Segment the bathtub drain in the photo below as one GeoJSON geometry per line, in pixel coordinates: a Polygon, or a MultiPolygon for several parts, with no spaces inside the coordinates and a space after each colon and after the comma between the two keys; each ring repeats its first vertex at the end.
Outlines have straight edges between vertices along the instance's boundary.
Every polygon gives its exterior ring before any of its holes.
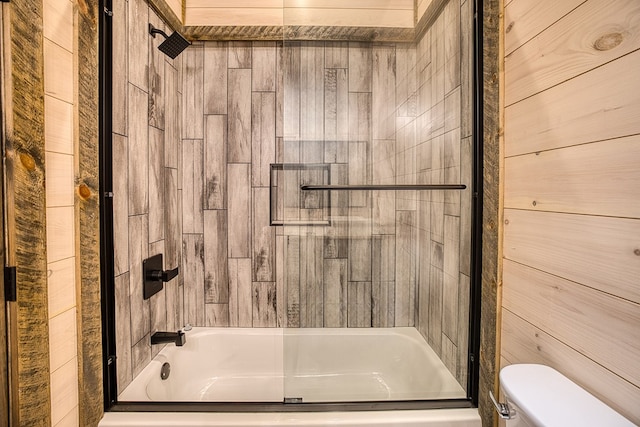
{"type": "Polygon", "coordinates": [[[171,369],[170,365],[168,362],[164,362],[162,366],[160,375],[162,380],[166,380],[169,377],[171,369]]]}

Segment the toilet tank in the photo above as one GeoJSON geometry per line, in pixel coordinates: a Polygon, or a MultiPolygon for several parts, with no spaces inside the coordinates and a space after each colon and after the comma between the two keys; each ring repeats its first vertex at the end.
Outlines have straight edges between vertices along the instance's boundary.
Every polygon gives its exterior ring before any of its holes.
{"type": "Polygon", "coordinates": [[[501,388],[511,409],[515,410],[515,416],[506,422],[508,427],[519,427],[523,426],[540,427],[565,427],[569,426],[592,427],[631,427],[635,425],[601,401],[551,367],[535,364],[517,364],[504,367],[500,373],[500,380],[501,388]]]}

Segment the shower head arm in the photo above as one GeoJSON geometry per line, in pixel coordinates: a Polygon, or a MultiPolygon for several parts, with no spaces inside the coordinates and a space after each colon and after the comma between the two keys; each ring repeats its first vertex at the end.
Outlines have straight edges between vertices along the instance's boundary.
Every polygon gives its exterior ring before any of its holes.
{"type": "Polygon", "coordinates": [[[156,28],[151,24],[149,24],[149,33],[154,39],[156,34],[161,34],[166,39],[170,38],[169,37],[165,32],[161,30],[156,28]]]}

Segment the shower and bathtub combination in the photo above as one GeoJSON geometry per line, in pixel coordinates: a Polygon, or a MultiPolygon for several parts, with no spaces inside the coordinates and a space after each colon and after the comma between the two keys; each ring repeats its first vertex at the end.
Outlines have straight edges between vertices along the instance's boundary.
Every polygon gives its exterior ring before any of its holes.
{"type": "Polygon", "coordinates": [[[102,188],[114,201],[103,209],[103,283],[105,378],[105,415],[101,426],[349,425],[354,426],[478,426],[477,389],[479,241],[477,176],[480,164],[475,106],[474,1],[466,0],[437,1],[420,29],[372,28],[332,31],[329,27],[288,25],[286,12],[279,36],[254,34],[187,39],[177,32],[167,35],[169,28],[144,0],[113,4],[113,19],[104,23],[105,122],[103,126],[102,188]]]}

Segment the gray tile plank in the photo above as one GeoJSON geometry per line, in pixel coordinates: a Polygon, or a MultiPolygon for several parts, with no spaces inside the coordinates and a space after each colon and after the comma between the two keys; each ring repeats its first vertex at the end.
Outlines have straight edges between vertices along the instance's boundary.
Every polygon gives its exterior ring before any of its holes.
{"type": "Polygon", "coordinates": [[[129,215],[138,215],[148,212],[148,167],[149,159],[148,146],[149,142],[148,127],[148,107],[147,94],[135,86],[131,84],[129,86],[129,124],[128,153],[128,173],[129,215]]]}
{"type": "MultiPolygon", "coordinates": [[[[371,141],[371,95],[367,93],[349,93],[349,184],[367,184],[370,174],[369,168],[370,162],[369,157],[369,141],[371,141]]],[[[363,191],[353,191],[349,192],[350,200],[349,202],[350,206],[358,207],[367,206],[367,201],[368,193],[363,191]]]]}
{"type": "Polygon", "coordinates": [[[252,280],[255,282],[270,282],[275,280],[274,269],[275,233],[269,222],[269,188],[262,187],[258,188],[253,188],[253,232],[252,236],[253,244],[253,273],[252,280]]]}
{"type": "MultiPolygon", "coordinates": [[[[148,73],[149,85],[148,89],[149,97],[149,125],[159,129],[165,130],[165,100],[167,96],[165,93],[165,54],[160,51],[157,47],[164,41],[164,37],[149,37],[148,46],[149,44],[148,59],[148,73]]],[[[156,28],[164,29],[164,24],[155,13],[149,13],[149,22],[156,28]]]]}
{"type": "MultiPolygon", "coordinates": [[[[460,128],[458,127],[444,135],[444,183],[457,184],[462,182],[461,171],[461,149],[460,128]]],[[[444,197],[444,213],[447,215],[461,216],[461,191],[445,191],[443,195],[444,197]]]]}
{"type": "Polygon", "coordinates": [[[182,212],[184,233],[203,233],[203,181],[204,175],[203,166],[203,158],[204,156],[202,140],[183,140],[182,158],[184,165],[182,170],[183,184],[183,207],[182,212]]]}
{"type": "Polygon", "coordinates": [[[391,46],[373,46],[372,53],[372,137],[375,139],[395,139],[396,99],[396,62],[395,47],[391,46]]]}
{"type": "Polygon", "coordinates": [[[322,327],[323,321],[323,271],[324,273],[322,250],[323,252],[323,238],[321,232],[311,227],[307,227],[305,234],[300,237],[300,327],[322,327]]]}
{"type": "MultiPolygon", "coordinates": [[[[180,289],[180,279],[177,277],[164,284],[164,290],[167,307],[167,331],[176,331],[183,326],[180,321],[182,310],[182,306],[179,293],[180,289]]],[[[180,262],[172,263],[171,258],[169,255],[168,238],[165,244],[165,267],[168,271],[177,267],[179,268],[178,274],[180,275],[185,274],[179,263],[180,262]]],[[[182,240],[182,236],[180,236],[180,243],[182,240]]]]}
{"type": "Polygon", "coordinates": [[[182,105],[182,139],[202,139],[204,136],[204,76],[203,72],[204,62],[204,50],[202,45],[195,45],[186,49],[182,54],[183,58],[182,105]]]}
{"type": "Polygon", "coordinates": [[[228,83],[227,79],[228,71],[228,43],[224,42],[208,42],[204,44],[203,61],[203,67],[204,81],[203,85],[204,95],[204,104],[203,111],[205,115],[227,115],[227,95],[228,83]]]}
{"type": "Polygon", "coordinates": [[[465,1],[461,7],[461,16],[460,20],[461,38],[460,75],[461,91],[461,133],[462,137],[467,137],[472,135],[473,129],[473,51],[473,35],[472,31],[473,25],[471,24],[473,19],[473,2],[465,1]]]}
{"type": "Polygon", "coordinates": [[[469,343],[469,306],[470,284],[470,277],[460,273],[459,283],[460,285],[458,296],[458,305],[460,308],[458,312],[458,319],[457,323],[458,327],[457,336],[457,370],[455,374],[457,380],[462,385],[467,384],[467,379],[468,371],[467,366],[469,343]]]}
{"type": "Polygon", "coordinates": [[[148,300],[143,300],[143,290],[142,261],[148,257],[149,244],[148,239],[148,217],[145,215],[138,215],[129,217],[129,262],[130,266],[129,279],[129,296],[131,307],[131,339],[132,343],[136,343],[149,333],[150,321],[149,303],[148,300]]]}
{"type": "Polygon", "coordinates": [[[372,283],[372,303],[371,314],[372,316],[371,327],[394,327],[395,319],[395,281],[379,281],[372,283]]]}
{"type": "Polygon", "coordinates": [[[251,163],[251,69],[230,69],[228,77],[228,144],[228,161],[231,163],[251,163]]]}
{"type": "Polygon", "coordinates": [[[347,259],[324,259],[323,283],[323,311],[323,327],[347,327],[347,259]]]}
{"type": "Polygon", "coordinates": [[[113,17],[112,58],[112,132],[125,136],[128,135],[128,124],[127,120],[128,114],[128,51],[129,47],[128,20],[128,10],[130,6],[128,2],[117,2],[112,5],[113,17]]]}
{"type": "Polygon", "coordinates": [[[415,117],[417,114],[417,91],[416,52],[417,50],[415,46],[402,44],[396,46],[396,92],[397,116],[404,117],[415,117]]]}
{"type": "Polygon", "coordinates": [[[325,42],[325,48],[324,46],[325,56],[325,67],[329,69],[330,68],[338,68],[345,69],[349,68],[349,46],[348,42],[325,42]]]}
{"type": "Polygon", "coordinates": [[[443,302],[442,298],[443,292],[443,268],[439,265],[443,265],[443,244],[432,241],[432,262],[430,272],[429,289],[428,330],[428,340],[431,347],[438,353],[441,351],[442,315],[443,307],[443,302]]]}
{"type": "MultiPolygon", "coordinates": [[[[398,127],[397,136],[397,144],[398,150],[396,154],[397,170],[398,176],[395,183],[411,185],[417,183],[416,179],[417,167],[416,163],[417,151],[417,121],[412,118],[399,117],[397,120],[398,127]]],[[[401,210],[416,210],[417,192],[411,191],[396,192],[396,209],[401,210]]]]}
{"type": "Polygon", "coordinates": [[[275,92],[254,92],[252,95],[252,119],[251,123],[252,135],[252,148],[251,152],[252,160],[252,185],[265,187],[269,186],[270,178],[270,164],[275,162],[275,151],[276,147],[275,132],[275,92]]]}
{"type": "Polygon", "coordinates": [[[348,49],[349,73],[349,92],[371,92],[372,88],[372,51],[368,43],[350,42],[348,49]]]}
{"type": "Polygon", "coordinates": [[[132,346],[132,371],[134,379],[150,362],[151,360],[151,347],[149,333],[141,339],[132,346]]]}
{"type": "Polygon", "coordinates": [[[372,275],[372,264],[371,257],[372,253],[371,242],[371,210],[368,208],[350,208],[349,219],[349,281],[357,282],[370,282],[372,275]]]}
{"type": "Polygon", "coordinates": [[[127,272],[115,277],[114,287],[115,291],[115,324],[118,332],[116,335],[116,355],[118,363],[117,375],[118,393],[121,393],[132,380],[132,357],[131,326],[130,321],[131,317],[131,313],[129,289],[129,273],[127,272]]]}
{"type": "Polygon", "coordinates": [[[204,170],[205,174],[204,181],[204,204],[206,209],[226,209],[227,203],[227,116],[223,115],[209,115],[205,117],[204,161],[204,170]]]}
{"type": "Polygon", "coordinates": [[[276,42],[270,42],[256,41],[252,43],[252,91],[270,91],[274,92],[276,89],[276,42]]]}
{"type": "MultiPolygon", "coordinates": [[[[331,226],[325,228],[324,247],[324,258],[348,258],[348,208],[349,196],[348,192],[342,191],[337,191],[331,193],[331,208],[330,212],[331,220],[331,226]]],[[[348,164],[332,164],[330,168],[331,184],[348,184],[348,164]]]]}
{"type": "Polygon", "coordinates": [[[460,236],[460,272],[470,277],[471,232],[472,212],[472,190],[473,158],[473,142],[471,137],[465,137],[461,143],[461,165],[460,170],[462,183],[467,185],[467,189],[461,192],[460,197],[460,223],[461,227],[460,236]]]}
{"type": "Polygon", "coordinates": [[[177,78],[178,72],[172,66],[165,62],[165,91],[166,95],[165,100],[165,130],[164,134],[165,142],[164,158],[165,166],[176,169],[178,166],[178,153],[180,145],[180,123],[181,119],[179,113],[179,102],[178,100],[181,96],[178,91],[178,82],[177,78]]]}
{"type": "Polygon", "coordinates": [[[372,286],[371,282],[348,282],[348,315],[348,327],[371,327],[371,304],[372,286]]]}
{"type": "MultiPolygon", "coordinates": [[[[145,91],[148,89],[148,60],[149,56],[148,51],[149,47],[148,40],[150,37],[148,32],[149,14],[149,8],[147,4],[144,0],[132,0],[128,2],[128,26],[128,81],[132,84],[145,91]]],[[[147,119],[142,123],[147,124],[147,119]]]]}
{"type": "Polygon", "coordinates": [[[294,236],[285,236],[284,263],[285,274],[284,292],[286,300],[286,327],[301,327],[300,310],[300,246],[301,242],[299,236],[294,236]]]}
{"type": "Polygon", "coordinates": [[[395,324],[395,300],[396,250],[395,243],[397,238],[393,235],[373,235],[372,244],[372,327],[393,327],[395,324]]]}
{"type": "Polygon", "coordinates": [[[128,271],[129,267],[129,258],[128,237],[129,233],[128,182],[128,142],[126,137],[112,134],[113,160],[113,227],[114,249],[114,274],[118,276],[128,271]]]}
{"type": "Polygon", "coordinates": [[[449,92],[460,85],[460,67],[461,45],[461,25],[460,21],[461,15],[460,0],[452,0],[447,3],[443,11],[444,19],[444,64],[445,86],[444,85],[445,94],[449,92]]]}
{"type": "Polygon", "coordinates": [[[286,43],[283,48],[283,62],[282,66],[283,74],[283,107],[284,113],[283,122],[283,135],[286,144],[287,140],[300,140],[301,101],[300,97],[301,87],[301,51],[299,42],[292,43],[286,43]]]}
{"type": "Polygon", "coordinates": [[[164,188],[165,180],[164,175],[165,171],[164,164],[164,132],[155,128],[150,125],[149,130],[149,185],[148,189],[149,195],[149,242],[155,242],[164,239],[165,211],[165,195],[164,188]]]}
{"type": "Polygon", "coordinates": [[[460,127],[461,117],[461,95],[460,86],[456,86],[453,90],[446,95],[444,102],[444,132],[448,132],[460,127]]]}
{"type": "MultiPolygon", "coordinates": [[[[160,291],[149,298],[150,318],[150,333],[152,334],[157,331],[167,331],[167,304],[166,293],[167,285],[166,283],[160,291]]],[[[149,257],[158,254],[164,254],[164,240],[149,244],[149,257]]],[[[160,346],[152,346],[152,357],[156,356],[160,350],[160,346]]],[[[162,269],[166,269],[166,264],[164,264],[162,269]]]]}
{"type": "Polygon", "coordinates": [[[348,69],[325,69],[324,99],[325,97],[324,113],[325,145],[324,163],[346,163],[348,160],[348,147],[347,143],[349,134],[348,110],[349,106],[348,81],[348,69]]]}
{"type": "Polygon", "coordinates": [[[229,258],[246,258],[250,257],[251,249],[251,226],[252,222],[251,207],[252,193],[250,179],[250,164],[228,164],[227,169],[228,177],[228,181],[234,190],[228,192],[228,209],[229,221],[228,242],[229,258]]]}
{"type": "Polygon", "coordinates": [[[205,270],[204,291],[204,302],[208,304],[227,304],[229,300],[229,283],[227,253],[227,210],[206,210],[204,213],[204,266],[205,270]]]}
{"type": "Polygon", "coordinates": [[[204,305],[205,301],[204,288],[205,279],[204,250],[204,239],[202,234],[183,234],[183,255],[182,266],[184,285],[184,322],[196,326],[205,325],[205,320],[204,305]]]}
{"type": "MultiPolygon", "coordinates": [[[[289,88],[285,86],[284,70],[285,58],[285,49],[282,43],[276,43],[276,74],[275,81],[276,103],[276,114],[275,121],[276,137],[281,139],[284,135],[284,103],[285,91],[289,92],[289,88]]],[[[279,158],[278,162],[282,162],[282,158],[279,158]]]]}
{"type": "Polygon", "coordinates": [[[303,42],[300,48],[300,136],[301,140],[312,141],[319,141],[324,140],[324,51],[317,42],[303,42]]]}
{"type": "Polygon", "coordinates": [[[207,327],[229,327],[229,304],[205,304],[205,323],[207,327]]]}
{"type": "Polygon", "coordinates": [[[460,238],[460,217],[445,215],[444,221],[445,225],[444,248],[443,313],[442,321],[443,327],[443,333],[447,335],[454,343],[457,343],[458,321],[458,312],[466,308],[458,307],[459,290],[460,260],[459,246],[460,238]]]}
{"type": "Polygon", "coordinates": [[[229,285],[230,289],[229,302],[229,326],[236,327],[251,327],[253,314],[252,301],[251,258],[228,258],[229,268],[229,285]]]}
{"type": "Polygon", "coordinates": [[[251,46],[251,42],[239,41],[229,41],[228,56],[228,66],[230,69],[237,68],[251,68],[252,59],[251,57],[252,51],[251,46]]]}
{"type": "Polygon", "coordinates": [[[456,374],[457,370],[457,353],[458,351],[456,346],[448,336],[444,332],[441,336],[441,348],[440,357],[442,361],[449,371],[454,375],[456,374]]]}
{"type": "Polygon", "coordinates": [[[253,327],[278,327],[277,318],[277,306],[278,302],[276,296],[276,287],[275,282],[253,282],[252,286],[253,316],[253,327]]]}
{"type": "Polygon", "coordinates": [[[416,211],[397,211],[396,218],[397,225],[396,246],[396,257],[395,280],[396,290],[395,301],[395,326],[414,326],[415,304],[416,274],[417,235],[416,220],[416,211]]]}
{"type": "MultiPolygon", "coordinates": [[[[348,173],[349,185],[365,184],[369,183],[370,168],[369,155],[369,147],[367,142],[349,142],[349,168],[348,173]]],[[[364,207],[369,206],[369,202],[371,194],[369,191],[349,191],[349,207],[364,207]]]]}

